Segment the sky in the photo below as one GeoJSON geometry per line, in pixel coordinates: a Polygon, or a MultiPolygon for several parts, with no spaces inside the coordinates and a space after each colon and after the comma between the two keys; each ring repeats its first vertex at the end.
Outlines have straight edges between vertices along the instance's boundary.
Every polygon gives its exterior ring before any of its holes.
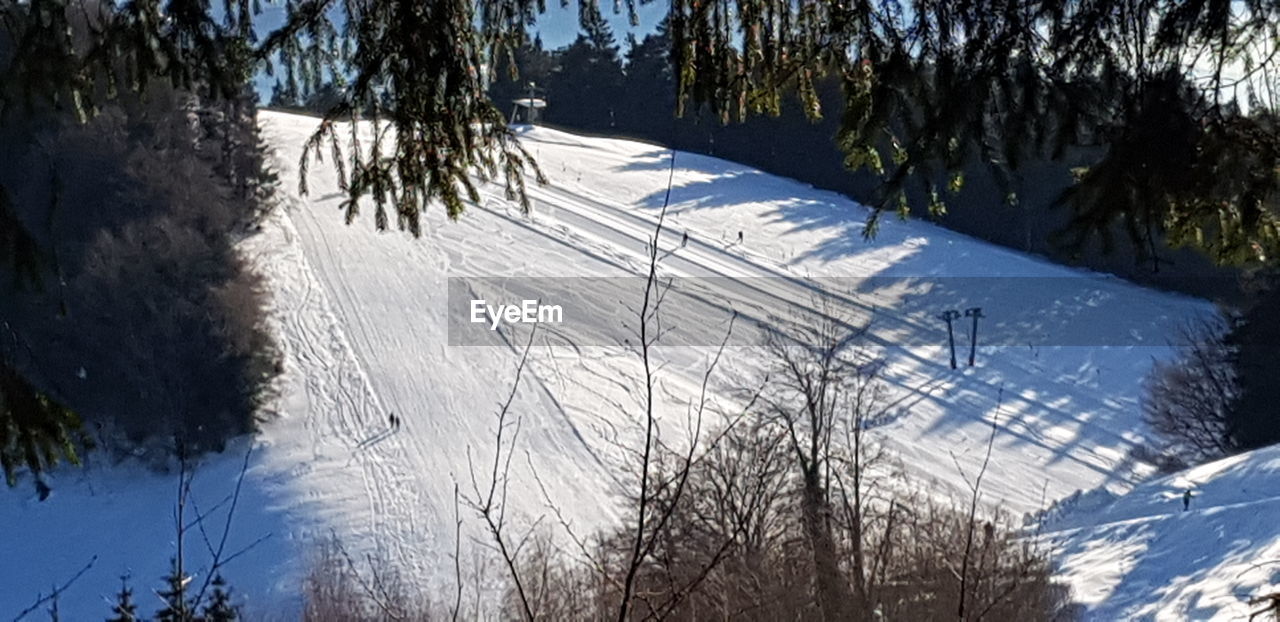
{"type": "MultiPolygon", "coordinates": [[[[579,28],[576,2],[570,2],[570,7],[562,8],[559,3],[553,1],[554,7],[549,6],[547,13],[540,18],[536,30],[541,36],[544,44],[547,48],[554,49],[571,43],[579,33],[579,28]]],[[[627,33],[634,33],[637,38],[641,38],[646,34],[653,31],[664,16],[668,7],[664,2],[652,2],[636,6],[640,24],[636,28],[631,27],[625,9],[615,14],[610,6],[611,2],[604,0],[601,8],[613,29],[615,37],[620,44],[624,43],[627,33]]]]}

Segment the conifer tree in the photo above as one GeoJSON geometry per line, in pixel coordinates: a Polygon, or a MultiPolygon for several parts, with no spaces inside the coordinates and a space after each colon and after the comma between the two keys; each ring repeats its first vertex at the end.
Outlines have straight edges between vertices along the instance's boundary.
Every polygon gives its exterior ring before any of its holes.
{"type": "MultiPolygon", "coordinates": [[[[89,438],[82,433],[80,420],[77,414],[32,385],[15,369],[0,358],[0,463],[7,483],[11,486],[16,484],[18,469],[24,467],[37,474],[61,461],[79,464],[79,448],[89,446],[89,438]]],[[[42,500],[47,494],[42,490],[42,500]]]]}
{"type": "Polygon", "coordinates": [[[1240,449],[1252,449],[1280,442],[1280,384],[1275,380],[1280,372],[1280,321],[1276,318],[1280,310],[1280,278],[1272,276],[1265,290],[1258,294],[1252,305],[1238,320],[1227,337],[1227,343],[1233,348],[1235,369],[1239,392],[1227,421],[1229,442],[1240,449]]]}
{"type": "MultiPolygon", "coordinates": [[[[1110,235],[1113,225],[1142,244],[1164,228],[1175,241],[1201,247],[1223,262],[1265,262],[1280,251],[1275,168],[1280,154],[1276,124],[1234,105],[1247,99],[1251,111],[1277,105],[1224,69],[1243,67],[1250,77],[1278,69],[1271,46],[1280,3],[1262,1],[1099,0],[1092,2],[981,0],[921,0],[906,11],[891,3],[795,2],[791,0],[670,0],[671,48],[682,103],[707,107],[726,122],[752,113],[779,114],[784,91],[799,93],[806,114],[824,115],[814,83],[825,74],[841,78],[846,102],[839,141],[853,168],[867,168],[884,177],[882,208],[898,209],[907,179],[921,179],[939,189],[954,185],[959,167],[975,158],[1008,172],[1039,150],[1059,153],[1071,143],[1103,139],[1108,146],[1065,202],[1080,214],[1078,230],[1086,237],[1110,235]]],[[[537,171],[500,120],[504,116],[484,95],[488,64],[527,41],[527,30],[547,3],[533,0],[344,3],[336,0],[283,0],[287,22],[273,31],[255,31],[253,0],[229,0],[218,17],[205,4],[170,13],[162,0],[97,4],[91,31],[78,42],[71,16],[84,14],[69,0],[5,4],[5,23],[15,41],[0,89],[0,112],[10,117],[24,108],[56,106],[91,117],[105,98],[161,79],[182,87],[207,83],[214,93],[236,95],[256,68],[283,72],[283,81],[307,93],[338,76],[354,77],[309,144],[308,161],[336,140],[334,121],[358,116],[375,100],[389,93],[393,108],[385,117],[397,130],[377,152],[395,163],[351,152],[343,155],[349,218],[361,196],[375,199],[377,227],[397,226],[418,235],[421,210],[437,198],[453,217],[477,194],[469,174],[505,178],[513,194],[521,197],[525,172],[537,171]]],[[[598,51],[614,47],[596,0],[578,0],[585,44],[598,51]]],[[[0,242],[13,247],[24,235],[21,226],[0,226],[0,242]]],[[[635,15],[636,0],[615,3],[635,15]]]]}
{"type": "Polygon", "coordinates": [[[540,36],[535,35],[531,41],[506,54],[501,55],[494,64],[488,94],[496,106],[505,111],[509,111],[515,99],[528,97],[531,84],[534,90],[534,95],[538,97],[544,96],[556,63],[551,53],[545,49],[540,36]]]}
{"type": "Polygon", "coordinates": [[[172,558],[171,563],[171,571],[163,577],[164,588],[156,593],[164,603],[163,607],[155,613],[157,622],[194,622],[194,613],[187,593],[187,589],[191,578],[182,572],[176,558],[172,558]]]}
{"type": "Polygon", "coordinates": [[[109,618],[106,622],[138,622],[137,611],[137,606],[133,601],[132,589],[128,587],[126,579],[122,577],[121,582],[121,588],[116,597],[116,601],[112,608],[113,617],[109,618]]]}
{"type": "Polygon", "coordinates": [[[550,80],[549,96],[555,103],[548,108],[547,117],[551,121],[568,120],[576,126],[592,130],[606,130],[616,128],[618,124],[616,105],[621,99],[623,72],[617,43],[607,22],[598,11],[585,18],[584,30],[571,45],[556,54],[558,65],[550,80]]]}
{"type": "Polygon", "coordinates": [[[212,588],[209,604],[203,608],[204,617],[202,622],[233,622],[239,619],[238,611],[232,604],[231,590],[227,586],[223,577],[219,574],[213,580],[211,584],[212,588]]]}
{"type": "Polygon", "coordinates": [[[665,20],[658,25],[656,32],[648,34],[641,39],[630,38],[625,58],[625,73],[621,98],[620,125],[630,131],[647,133],[664,141],[674,140],[676,80],[670,54],[669,23],[665,20]]]}

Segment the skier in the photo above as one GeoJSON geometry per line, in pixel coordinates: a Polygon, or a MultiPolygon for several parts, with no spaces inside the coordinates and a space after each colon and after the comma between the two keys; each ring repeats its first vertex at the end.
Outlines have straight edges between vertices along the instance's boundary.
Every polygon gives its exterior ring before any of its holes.
{"type": "Polygon", "coordinates": [[[682,248],[687,246],[688,241],[689,237],[687,231],[683,233],[681,245],[682,248]]]}
{"type": "Polygon", "coordinates": [[[1191,489],[1187,489],[1184,493],[1183,497],[1184,511],[1188,511],[1191,500],[1193,495],[1191,489]]]}
{"type": "Polygon", "coordinates": [[[738,231],[738,244],[742,244],[744,240],[742,231],[738,231]]]}
{"type": "Polygon", "coordinates": [[[389,423],[391,429],[398,429],[398,419],[394,413],[390,413],[389,416],[389,423]]]}

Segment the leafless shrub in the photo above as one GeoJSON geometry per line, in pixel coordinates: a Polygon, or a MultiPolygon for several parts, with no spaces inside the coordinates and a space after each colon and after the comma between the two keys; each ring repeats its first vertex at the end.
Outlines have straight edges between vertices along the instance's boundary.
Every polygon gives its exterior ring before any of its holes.
{"type": "Polygon", "coordinates": [[[1182,327],[1182,342],[1188,345],[1181,348],[1180,356],[1172,361],[1155,363],[1145,383],[1145,398],[1142,405],[1144,418],[1160,438],[1163,451],[1187,463],[1195,464],[1215,459],[1234,452],[1237,448],[1228,431],[1228,417],[1233,404],[1239,396],[1232,350],[1225,342],[1222,329],[1208,321],[1182,327]]]}
{"type": "Polygon", "coordinates": [[[960,620],[1071,620],[1070,595],[1066,587],[1052,581],[1053,568],[1046,552],[1039,549],[1003,515],[974,519],[966,512],[944,504],[926,501],[903,513],[901,523],[892,538],[894,554],[878,583],[879,597],[873,605],[880,619],[923,620],[957,618],[956,605],[963,595],[967,606],[960,620]],[[960,582],[961,553],[968,546],[971,550],[966,582],[960,582]],[[976,527],[976,537],[969,543],[971,530],[976,527]]]}
{"type": "MultiPolygon", "coordinates": [[[[603,575],[586,563],[571,563],[574,557],[555,546],[553,539],[546,534],[539,534],[530,541],[528,553],[522,558],[517,571],[524,581],[533,617],[542,620],[576,620],[593,614],[598,620],[612,615],[617,593],[603,575]]],[[[525,617],[524,605],[514,590],[507,590],[503,604],[503,619],[515,619],[525,617]]],[[[595,556],[607,555],[604,547],[595,547],[595,556]]],[[[622,552],[620,547],[615,553],[622,552]]]]}
{"type": "Polygon", "coordinates": [[[761,401],[764,407],[755,414],[765,422],[779,428],[800,493],[801,524],[812,560],[812,574],[821,617],[830,620],[851,618],[849,608],[862,609],[868,601],[868,565],[873,565],[871,500],[866,496],[871,488],[872,471],[884,456],[867,438],[867,433],[884,415],[881,402],[883,389],[878,377],[880,362],[859,347],[864,327],[853,326],[836,315],[831,304],[820,303],[824,313],[818,323],[801,325],[793,336],[774,334],[767,345],[774,363],[772,376],[761,401]],[[847,581],[841,579],[842,556],[849,563],[847,581]],[[849,536],[843,544],[836,532],[842,525],[849,536]]]}
{"type": "Polygon", "coordinates": [[[403,581],[397,572],[394,564],[379,556],[371,555],[359,561],[353,558],[336,538],[329,538],[318,542],[311,554],[308,572],[303,585],[303,622],[424,622],[446,617],[435,613],[434,608],[419,590],[403,581]]]}
{"type": "MultiPolygon", "coordinates": [[[[820,619],[823,615],[813,554],[804,526],[803,491],[775,428],[736,426],[691,472],[688,489],[646,563],[639,570],[635,584],[636,605],[625,619],[736,620],[820,619]]],[[[1068,590],[1053,581],[1051,560],[1002,515],[971,519],[966,509],[900,492],[884,491],[888,501],[868,504],[864,529],[867,566],[862,588],[867,600],[846,606],[847,619],[884,620],[955,619],[961,592],[968,602],[963,620],[1070,620],[1068,590]],[[960,581],[963,552],[971,531],[974,535],[964,584],[960,581]]],[[[574,552],[537,545],[519,567],[537,620],[615,620],[619,584],[625,572],[629,529],[621,524],[592,541],[589,562],[574,552]]],[[[854,532],[843,512],[833,511],[832,536],[837,580],[848,593],[855,593],[852,554],[854,532]]],[[[898,481],[896,490],[905,490],[907,482],[898,481]]]]}
{"type": "Polygon", "coordinates": [[[883,412],[878,360],[858,345],[861,330],[840,321],[805,329],[802,342],[780,340],[770,345],[777,365],[748,415],[711,430],[696,458],[685,462],[685,453],[662,450],[655,457],[646,501],[651,512],[667,519],[644,527],[650,552],[632,573],[628,548],[634,536],[631,520],[604,531],[578,550],[566,552],[544,548],[518,565],[536,619],[576,620],[715,619],[750,620],[807,619],[874,620],[1058,620],[1071,618],[1067,589],[1054,583],[1048,556],[1003,517],[979,511],[981,478],[972,481],[973,498],[955,507],[905,492],[912,487],[872,437],[883,412]],[[616,607],[626,576],[633,574],[633,606],[620,617],[616,607]],[[683,481],[683,494],[675,494],[675,481],[683,481]]]}

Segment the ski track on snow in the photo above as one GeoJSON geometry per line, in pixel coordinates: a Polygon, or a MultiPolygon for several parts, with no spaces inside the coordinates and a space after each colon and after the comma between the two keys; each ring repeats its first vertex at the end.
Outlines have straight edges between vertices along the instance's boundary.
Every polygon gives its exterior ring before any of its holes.
{"type": "Polygon", "coordinates": [[[387,545],[395,560],[416,569],[420,566],[416,558],[413,526],[419,524],[417,511],[420,507],[414,487],[402,486],[407,480],[397,467],[405,461],[393,459],[405,452],[399,434],[387,434],[388,414],[338,318],[324,287],[336,287],[332,281],[322,281],[298,242],[299,234],[292,218],[287,216],[281,220],[297,265],[287,271],[302,288],[300,306],[286,311],[286,352],[297,356],[297,361],[309,371],[305,376],[308,402],[305,425],[317,447],[337,444],[351,453],[351,461],[359,464],[369,509],[366,524],[370,534],[378,534],[378,543],[387,545]]]}

